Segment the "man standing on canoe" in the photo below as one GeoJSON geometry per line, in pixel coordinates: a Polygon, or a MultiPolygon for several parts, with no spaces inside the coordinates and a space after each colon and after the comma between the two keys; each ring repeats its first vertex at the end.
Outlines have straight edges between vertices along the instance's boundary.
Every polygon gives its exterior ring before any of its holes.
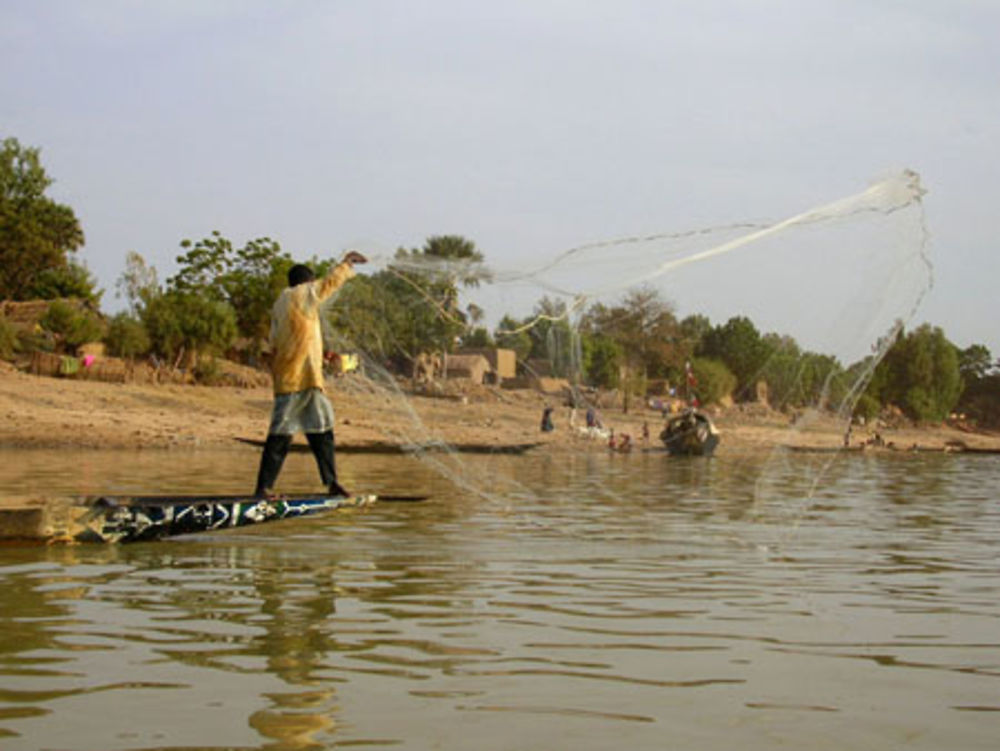
{"type": "Polygon", "coordinates": [[[272,310],[270,339],[275,400],[268,434],[261,458],[255,495],[265,496],[271,493],[295,433],[304,432],[317,463],[322,480],[331,495],[349,495],[337,480],[334,458],[334,411],[324,392],[322,331],[319,317],[321,304],[356,274],[352,266],[368,262],[364,255],[350,250],[341,262],[319,281],[308,266],[297,264],[288,271],[289,287],[282,292],[272,310]]]}

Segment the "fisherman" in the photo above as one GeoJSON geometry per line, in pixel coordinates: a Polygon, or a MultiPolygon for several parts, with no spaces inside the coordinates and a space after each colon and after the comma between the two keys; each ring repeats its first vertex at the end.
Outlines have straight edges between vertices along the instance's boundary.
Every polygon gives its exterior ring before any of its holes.
{"type": "Polygon", "coordinates": [[[306,265],[296,264],[288,272],[288,288],[281,293],[272,310],[270,338],[273,382],[275,397],[271,420],[259,467],[255,495],[265,497],[271,494],[295,433],[304,432],[316,461],[323,482],[331,495],[350,496],[337,480],[334,457],[334,411],[324,392],[322,331],[319,317],[322,303],[355,275],[353,265],[367,263],[366,257],[355,251],[350,251],[325,277],[317,280],[313,271],[306,265]]]}

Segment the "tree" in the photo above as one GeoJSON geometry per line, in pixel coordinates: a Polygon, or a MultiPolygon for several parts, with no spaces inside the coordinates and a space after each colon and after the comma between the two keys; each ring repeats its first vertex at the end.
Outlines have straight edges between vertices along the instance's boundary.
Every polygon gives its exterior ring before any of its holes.
{"type": "Polygon", "coordinates": [[[959,368],[963,383],[963,390],[957,408],[981,426],[994,428],[1000,425],[1000,363],[995,363],[988,348],[983,345],[973,345],[959,352],[959,368]]]}
{"type": "Polygon", "coordinates": [[[897,339],[876,369],[876,375],[869,387],[871,391],[879,392],[881,404],[895,403],[911,418],[923,421],[943,420],[957,404],[962,389],[958,350],[945,336],[940,328],[924,324],[905,336],[901,329],[897,339]]]}
{"type": "Polygon", "coordinates": [[[472,242],[458,236],[431,236],[421,249],[398,249],[394,260],[385,270],[354,281],[343,290],[328,315],[332,330],[345,346],[353,346],[392,362],[399,368],[408,363],[414,367],[421,352],[451,351],[463,333],[469,333],[469,322],[475,311],[465,312],[458,306],[459,286],[475,286],[488,275],[481,265],[482,257],[472,242]]]}
{"type": "Polygon", "coordinates": [[[679,328],[670,304],[663,300],[656,288],[640,287],[629,291],[618,304],[610,307],[600,304],[593,305],[582,318],[581,327],[586,334],[601,334],[611,339],[619,345],[622,370],[620,381],[624,392],[624,409],[628,410],[629,394],[643,393],[649,377],[665,377],[671,370],[679,371],[683,366],[687,353],[683,346],[679,328]]]}
{"type": "Polygon", "coordinates": [[[535,304],[532,315],[527,317],[516,327],[524,330],[532,343],[526,359],[543,360],[547,362],[552,375],[562,377],[574,377],[579,376],[578,337],[568,320],[568,310],[565,301],[544,296],[535,304]]]}
{"type": "Polygon", "coordinates": [[[63,266],[44,269],[38,275],[32,289],[31,296],[38,299],[46,300],[64,298],[76,298],[89,303],[95,308],[99,306],[103,291],[97,288],[97,281],[85,265],[70,260],[63,266]]]}
{"type": "Polygon", "coordinates": [[[18,344],[17,334],[15,328],[9,323],[4,315],[0,312],[0,359],[11,359],[16,351],[18,344]]]}
{"type": "Polygon", "coordinates": [[[86,308],[82,308],[69,302],[57,299],[51,302],[46,313],[39,321],[42,328],[54,335],[58,348],[64,351],[74,351],[79,345],[102,340],[104,332],[104,323],[98,314],[86,308]]]}
{"type": "Polygon", "coordinates": [[[718,359],[724,362],[737,379],[737,390],[745,394],[750,393],[771,353],[771,349],[749,318],[738,316],[729,319],[725,324],[712,328],[704,337],[698,355],[718,359]]]}
{"type": "Polygon", "coordinates": [[[498,326],[494,332],[494,336],[498,346],[513,350],[518,361],[522,362],[529,357],[532,349],[532,339],[527,330],[521,330],[521,323],[509,315],[505,315],[500,321],[498,326]]]}
{"type": "Polygon", "coordinates": [[[45,196],[45,191],[53,184],[39,161],[39,149],[24,147],[14,138],[6,138],[0,145],[0,298],[19,300],[33,299],[42,294],[54,295],[51,285],[52,279],[42,280],[43,273],[66,269],[68,262],[68,254],[80,248],[84,241],[82,229],[72,209],[45,196]]]}
{"type": "Polygon", "coordinates": [[[125,298],[133,315],[141,316],[142,311],[152,299],[162,294],[156,269],[148,264],[140,254],[134,251],[129,251],[126,257],[126,267],[116,282],[116,296],[125,298]]]}
{"type": "Polygon", "coordinates": [[[959,370],[963,380],[968,384],[986,377],[995,368],[990,350],[986,346],[979,344],[974,344],[967,348],[959,351],[959,370]]]}
{"type": "Polygon", "coordinates": [[[692,371],[697,384],[696,391],[700,401],[704,404],[717,403],[732,393],[737,384],[736,378],[722,361],[708,358],[693,358],[691,362],[692,371]]]}
{"type": "Polygon", "coordinates": [[[111,355],[120,357],[133,358],[143,355],[150,350],[151,343],[148,333],[142,322],[127,312],[120,312],[111,318],[104,340],[111,355]]]}
{"type": "Polygon", "coordinates": [[[685,349],[692,354],[700,349],[705,336],[713,329],[710,320],[707,316],[699,314],[694,314],[688,316],[681,320],[678,327],[680,337],[684,344],[685,349]]]}
{"type": "MultiPolygon", "coordinates": [[[[242,248],[236,248],[230,240],[214,230],[210,236],[194,242],[185,239],[180,246],[187,251],[176,259],[181,269],[167,281],[169,288],[182,292],[201,294],[215,301],[227,303],[234,311],[238,334],[249,340],[253,349],[257,350],[268,336],[271,310],[275,301],[287,284],[287,274],[294,262],[290,255],[282,251],[279,243],[267,237],[250,240],[242,248]]],[[[335,261],[331,259],[320,261],[313,257],[309,262],[317,276],[325,275],[335,261]]]]}
{"type": "Polygon", "coordinates": [[[464,333],[460,336],[460,346],[464,349],[476,348],[479,349],[496,347],[496,345],[487,328],[481,327],[471,327],[464,333]]]}
{"type": "Polygon", "coordinates": [[[151,299],[144,309],[142,318],[154,350],[170,359],[186,353],[189,363],[195,363],[199,354],[206,353],[220,353],[230,346],[237,335],[236,318],[232,308],[226,302],[212,299],[200,294],[172,289],[151,299]]]}
{"type": "Polygon", "coordinates": [[[587,383],[600,388],[613,389],[620,385],[621,367],[623,356],[622,346],[608,335],[601,333],[584,333],[581,337],[581,344],[583,364],[583,370],[587,383]]]}

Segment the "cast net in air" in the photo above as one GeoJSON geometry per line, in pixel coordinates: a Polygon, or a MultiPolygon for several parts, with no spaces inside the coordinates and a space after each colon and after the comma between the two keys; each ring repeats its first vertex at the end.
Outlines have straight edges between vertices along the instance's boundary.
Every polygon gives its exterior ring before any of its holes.
{"type": "MultiPolygon", "coordinates": [[[[337,386],[372,404],[372,418],[388,441],[404,444],[417,457],[460,486],[488,497],[532,493],[515,472],[465,460],[463,448],[503,451],[511,438],[499,436],[490,421],[465,417],[469,402],[492,401],[495,413],[552,407],[567,451],[602,446],[618,451],[626,435],[633,451],[663,451],[658,437],[666,418],[698,400],[723,433],[719,452],[735,458],[766,446],[765,458],[747,459],[748,483],[756,500],[811,497],[831,459],[829,433],[842,433],[848,443],[851,419],[876,366],[933,283],[919,176],[909,170],[879,180],[860,192],[774,221],[741,223],[591,243],[512,267],[488,251],[476,253],[458,237],[437,238],[422,249],[373,256],[370,270],[339,293],[328,313],[333,348],[360,355],[362,376],[340,379],[337,386]],[[464,353],[498,348],[516,352],[517,370],[498,386],[480,383],[497,377],[460,361],[464,353]],[[789,450],[816,448],[811,458],[789,462],[789,450]]],[[[524,443],[540,438],[540,420],[524,424],[524,443]]]]}

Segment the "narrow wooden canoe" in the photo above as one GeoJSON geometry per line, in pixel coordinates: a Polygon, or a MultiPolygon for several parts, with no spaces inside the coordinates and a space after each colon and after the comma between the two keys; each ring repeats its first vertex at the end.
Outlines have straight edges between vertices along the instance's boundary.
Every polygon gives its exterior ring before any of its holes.
{"type": "MultiPolygon", "coordinates": [[[[244,495],[199,495],[101,496],[81,499],[83,513],[73,521],[72,539],[77,542],[125,543],[159,539],[172,536],[244,526],[342,509],[370,506],[379,498],[375,495],[361,495],[350,497],[308,494],[263,498],[244,495]]],[[[385,500],[423,500],[421,496],[393,496],[385,500]]]]}

